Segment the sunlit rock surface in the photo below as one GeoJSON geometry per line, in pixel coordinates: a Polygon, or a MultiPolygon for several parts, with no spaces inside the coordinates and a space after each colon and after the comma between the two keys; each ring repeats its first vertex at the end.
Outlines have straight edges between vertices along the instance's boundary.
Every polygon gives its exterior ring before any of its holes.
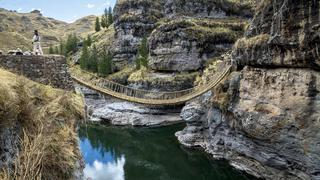
{"type": "MultiPolygon", "coordinates": [[[[149,45],[152,50],[151,55],[151,65],[153,69],[160,70],[196,70],[200,68],[206,60],[213,57],[213,54],[217,54],[222,50],[229,50],[236,39],[226,35],[230,33],[225,31],[216,39],[212,32],[208,31],[214,27],[206,27],[204,23],[191,32],[187,33],[184,27],[179,25],[180,23],[174,22],[179,18],[195,20],[204,19],[211,19],[241,18],[246,19],[252,17],[253,13],[253,1],[243,1],[191,0],[187,1],[183,0],[158,0],[154,1],[150,0],[122,0],[117,2],[114,9],[115,19],[114,28],[115,26],[115,41],[112,47],[114,65],[116,69],[123,69],[126,65],[134,63],[137,57],[139,45],[141,41],[144,37],[148,38],[151,34],[151,40],[149,40],[149,45]],[[204,46],[210,46],[207,50],[211,51],[213,47],[218,50],[210,53],[205,52],[199,47],[202,42],[204,46]],[[204,35],[212,36],[204,42],[203,37],[199,37],[199,30],[204,35]],[[172,68],[166,65],[159,66],[154,64],[159,62],[163,64],[172,64],[172,68]],[[171,28],[170,22],[174,24],[178,24],[177,28],[171,28]],[[214,42],[212,41],[221,39],[220,42],[214,42]],[[220,37],[226,37],[226,40],[220,37]],[[173,57],[169,57],[171,53],[173,57]],[[180,66],[183,68],[178,68],[180,66]]],[[[237,31],[244,31],[238,27],[237,31]]],[[[220,32],[216,28],[215,32],[220,32]]],[[[221,28],[225,27],[222,23],[221,28]]]]}
{"type": "Polygon", "coordinates": [[[233,166],[261,178],[268,179],[320,179],[320,135],[319,131],[320,125],[320,91],[319,52],[319,2],[310,0],[306,1],[278,0],[274,1],[264,1],[262,5],[258,7],[258,11],[247,33],[247,37],[237,42],[233,50],[231,59],[238,68],[238,72],[233,72],[222,84],[213,90],[213,95],[209,99],[199,99],[189,103],[183,110],[181,115],[188,125],[184,130],[175,134],[181,143],[188,146],[201,146],[215,158],[221,158],[228,159],[233,166]]]}
{"type": "Polygon", "coordinates": [[[109,97],[105,97],[101,96],[97,93],[84,87],[77,86],[77,89],[81,91],[86,98],[86,104],[88,108],[89,121],[108,123],[115,125],[124,126],[145,126],[149,127],[160,126],[164,126],[178,123],[183,122],[179,115],[180,110],[179,107],[175,108],[155,107],[149,107],[120,100],[109,97]]]}

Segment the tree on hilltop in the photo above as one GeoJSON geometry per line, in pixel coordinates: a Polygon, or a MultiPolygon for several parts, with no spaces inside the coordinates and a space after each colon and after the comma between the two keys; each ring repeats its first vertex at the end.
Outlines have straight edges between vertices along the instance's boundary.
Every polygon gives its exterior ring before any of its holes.
{"type": "Polygon", "coordinates": [[[99,17],[96,18],[95,27],[95,31],[98,32],[101,30],[100,22],[99,17]]]}
{"type": "Polygon", "coordinates": [[[113,8],[109,7],[108,12],[108,17],[107,15],[108,19],[108,26],[110,26],[113,22],[113,14],[112,9],[113,8]]]}
{"type": "Polygon", "coordinates": [[[103,15],[101,19],[101,26],[102,28],[106,28],[107,26],[107,18],[103,15]]]}

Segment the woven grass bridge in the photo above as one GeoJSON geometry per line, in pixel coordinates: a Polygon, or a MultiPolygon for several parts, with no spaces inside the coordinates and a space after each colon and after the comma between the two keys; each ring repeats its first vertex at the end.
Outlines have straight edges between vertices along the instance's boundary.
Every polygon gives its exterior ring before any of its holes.
{"type": "MultiPolygon", "coordinates": [[[[231,69],[231,65],[227,65],[220,71],[215,73],[214,77],[205,85],[197,86],[193,88],[180,91],[168,92],[158,92],[136,89],[119,84],[105,79],[99,79],[99,81],[91,81],[82,77],[76,76],[78,75],[73,74],[72,77],[76,82],[84,86],[94,90],[104,95],[108,95],[119,99],[131,102],[148,105],[154,105],[158,106],[165,105],[179,105],[200,96],[205,93],[209,91],[216,86],[230,73],[231,69]]],[[[82,73],[89,74],[92,76],[96,76],[92,74],[81,70],[82,73]]]]}

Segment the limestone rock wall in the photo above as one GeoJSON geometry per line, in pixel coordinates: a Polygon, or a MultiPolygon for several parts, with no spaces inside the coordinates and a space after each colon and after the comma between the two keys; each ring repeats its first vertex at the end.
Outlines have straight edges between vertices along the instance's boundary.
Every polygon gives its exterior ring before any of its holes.
{"type": "Polygon", "coordinates": [[[200,146],[215,157],[229,160],[230,164],[257,177],[267,179],[320,179],[320,99],[319,45],[320,41],[318,28],[320,21],[319,1],[308,0],[304,1],[284,0],[277,0],[273,1],[265,0],[259,7],[245,38],[238,41],[233,49],[230,60],[238,67],[238,71],[234,72],[219,86],[213,90],[211,96],[190,102],[184,109],[181,115],[188,125],[184,130],[176,134],[180,142],[188,146],[200,146]]]}
{"type": "Polygon", "coordinates": [[[169,21],[162,24],[151,33],[149,40],[149,48],[150,52],[149,65],[153,70],[162,71],[194,71],[205,67],[207,62],[220,56],[231,49],[236,40],[242,36],[245,28],[246,22],[240,19],[231,19],[227,18],[223,19],[205,19],[181,18],[181,19],[169,21]]]}
{"type": "Polygon", "coordinates": [[[115,42],[112,47],[114,65],[115,65],[117,69],[122,69],[126,64],[133,63],[136,58],[138,52],[138,48],[141,41],[144,37],[147,37],[156,26],[156,22],[163,16],[161,12],[162,6],[161,1],[139,0],[121,0],[123,1],[118,1],[114,9],[115,18],[115,22],[114,24],[116,33],[115,34],[115,42]]]}
{"type": "Polygon", "coordinates": [[[73,82],[67,68],[66,58],[63,56],[49,55],[51,56],[20,56],[4,55],[0,55],[0,67],[8,70],[14,73],[22,75],[34,81],[44,84],[53,86],[55,88],[59,88],[67,90],[74,90],[73,82]]]}
{"type": "MultiPolygon", "coordinates": [[[[219,51],[223,51],[230,49],[235,40],[230,41],[229,36],[225,36],[229,41],[224,42],[224,38],[220,43],[214,43],[211,37],[207,38],[209,41],[204,42],[202,38],[196,35],[210,35],[214,36],[212,32],[208,31],[208,28],[213,28],[205,25],[192,24],[187,27],[200,26],[197,30],[186,32],[185,26],[179,26],[180,22],[173,21],[179,19],[195,19],[199,18],[216,19],[223,19],[231,17],[237,17],[248,18],[253,16],[253,7],[254,1],[206,0],[179,0],[175,1],[171,0],[119,0],[114,8],[115,18],[115,42],[112,47],[113,59],[116,69],[121,69],[128,64],[133,63],[137,57],[138,49],[140,43],[143,37],[147,37],[151,36],[149,42],[151,51],[150,58],[152,68],[156,70],[160,69],[177,71],[184,70],[197,70],[202,65],[204,61],[212,57],[212,53],[204,54],[202,49],[197,46],[201,45],[210,51],[215,48],[219,51]],[[178,24],[177,28],[172,28],[171,24],[178,24]],[[186,62],[191,62],[184,67],[178,68],[176,66],[185,66],[186,62]],[[160,63],[159,68],[155,67],[160,63]],[[189,67],[194,65],[196,67],[189,67]]],[[[229,33],[224,31],[224,35],[229,33]]]]}
{"type": "Polygon", "coordinates": [[[247,38],[244,39],[238,42],[235,50],[233,53],[233,59],[237,62],[238,66],[253,65],[253,66],[272,67],[310,67],[320,69],[320,13],[319,15],[320,1],[310,1],[312,0],[302,1],[287,0],[285,1],[273,1],[265,0],[259,8],[260,8],[247,32],[247,38]]]}
{"type": "Polygon", "coordinates": [[[256,2],[251,0],[244,1],[240,1],[236,2],[237,1],[219,0],[165,0],[164,12],[167,17],[174,18],[178,16],[183,16],[203,18],[224,18],[228,16],[236,16],[251,17],[254,13],[253,9],[250,7],[256,2]]]}

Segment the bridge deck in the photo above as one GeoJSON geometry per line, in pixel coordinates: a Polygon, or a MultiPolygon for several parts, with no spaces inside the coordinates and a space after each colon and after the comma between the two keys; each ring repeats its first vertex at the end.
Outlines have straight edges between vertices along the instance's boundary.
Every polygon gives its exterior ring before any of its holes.
{"type": "Polygon", "coordinates": [[[231,67],[229,65],[221,71],[217,72],[212,80],[207,84],[201,86],[197,86],[191,89],[181,91],[169,92],[158,92],[141,90],[132,88],[104,79],[99,82],[90,82],[80,77],[76,77],[76,75],[72,75],[72,77],[76,82],[80,84],[96,91],[104,95],[108,95],[116,98],[131,102],[149,105],[177,105],[182,104],[188,101],[200,96],[205,93],[209,91],[216,86],[230,73],[231,67]]]}

